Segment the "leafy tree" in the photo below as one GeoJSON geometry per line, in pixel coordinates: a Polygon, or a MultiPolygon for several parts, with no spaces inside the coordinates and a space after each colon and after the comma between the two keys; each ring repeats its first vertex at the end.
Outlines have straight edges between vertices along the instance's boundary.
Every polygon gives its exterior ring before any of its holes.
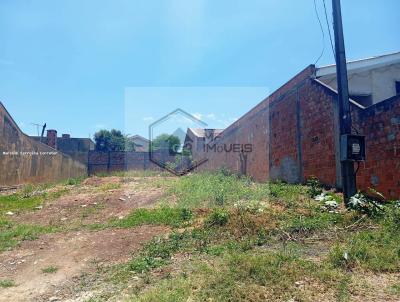
{"type": "Polygon", "coordinates": [[[119,130],[113,129],[111,131],[107,130],[101,130],[95,133],[94,139],[96,144],[95,149],[98,151],[134,151],[134,145],[132,141],[119,130]]]}
{"type": "Polygon", "coordinates": [[[164,149],[168,149],[171,155],[172,154],[177,154],[180,147],[180,141],[179,137],[172,135],[166,134],[162,134],[158,136],[152,141],[152,142],[151,146],[153,151],[161,150],[164,149]]]}

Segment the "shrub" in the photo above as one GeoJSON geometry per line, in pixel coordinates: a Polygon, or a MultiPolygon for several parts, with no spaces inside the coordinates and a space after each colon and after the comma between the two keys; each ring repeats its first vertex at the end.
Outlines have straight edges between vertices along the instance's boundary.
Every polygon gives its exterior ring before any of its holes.
{"type": "Polygon", "coordinates": [[[218,208],[216,209],[214,209],[207,219],[207,224],[210,226],[221,226],[226,225],[229,219],[229,213],[222,209],[218,208]]]}
{"type": "Polygon", "coordinates": [[[187,221],[191,220],[193,216],[193,212],[189,209],[185,208],[182,208],[181,211],[181,215],[180,215],[183,221],[187,221]]]}
{"type": "Polygon", "coordinates": [[[307,180],[307,186],[309,187],[307,191],[308,195],[312,198],[314,198],[318,195],[319,195],[323,192],[321,183],[320,182],[316,177],[311,177],[311,178],[307,180]]]}
{"type": "Polygon", "coordinates": [[[15,286],[15,282],[13,280],[7,279],[2,279],[4,280],[0,280],[0,287],[2,288],[6,288],[15,286]]]}

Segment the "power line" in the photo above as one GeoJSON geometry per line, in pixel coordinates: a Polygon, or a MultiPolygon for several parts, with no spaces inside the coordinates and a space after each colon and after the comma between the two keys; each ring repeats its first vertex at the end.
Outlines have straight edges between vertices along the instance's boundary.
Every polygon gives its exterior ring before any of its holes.
{"type": "Polygon", "coordinates": [[[327,10],[325,0],[323,0],[323,4],[324,8],[325,18],[328,30],[330,42],[331,46],[335,61],[336,61],[336,55],[333,43],[333,41],[331,33],[330,25],[328,19],[327,10]]]}
{"type": "Polygon", "coordinates": [[[324,53],[325,49],[325,34],[323,28],[322,23],[320,19],[319,14],[317,9],[316,0],[314,0],[313,3],[314,3],[314,7],[317,19],[320,26],[321,31],[322,35],[323,48],[322,49],[321,53],[315,62],[314,64],[315,66],[322,57],[324,53]]]}

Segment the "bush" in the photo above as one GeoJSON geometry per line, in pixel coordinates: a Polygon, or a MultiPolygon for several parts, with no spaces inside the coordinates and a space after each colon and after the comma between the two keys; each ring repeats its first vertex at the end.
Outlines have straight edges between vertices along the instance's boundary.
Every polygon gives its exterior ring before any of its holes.
{"type": "Polygon", "coordinates": [[[226,225],[229,219],[229,213],[222,209],[214,209],[213,211],[207,219],[207,224],[210,226],[221,226],[226,225]]]}
{"type": "Polygon", "coordinates": [[[309,187],[307,191],[308,195],[312,198],[314,198],[319,195],[323,192],[321,183],[320,182],[316,177],[311,177],[311,178],[307,180],[307,186],[309,187]]]}
{"type": "Polygon", "coordinates": [[[181,211],[180,215],[182,220],[184,221],[188,221],[191,220],[193,216],[193,212],[189,209],[185,208],[182,208],[181,211]]]}

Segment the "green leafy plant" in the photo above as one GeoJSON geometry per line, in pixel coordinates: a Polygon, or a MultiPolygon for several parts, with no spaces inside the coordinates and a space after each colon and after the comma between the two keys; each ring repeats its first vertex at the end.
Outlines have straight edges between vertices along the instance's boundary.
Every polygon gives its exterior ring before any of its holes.
{"type": "Polygon", "coordinates": [[[348,204],[348,207],[363,214],[367,214],[369,216],[375,217],[380,215],[384,213],[384,208],[382,204],[368,197],[360,192],[358,192],[358,193],[351,197],[348,204]]]}
{"type": "Polygon", "coordinates": [[[50,274],[55,273],[58,271],[58,267],[53,266],[49,266],[47,267],[42,269],[42,272],[46,274],[50,274]]]}
{"type": "Polygon", "coordinates": [[[186,208],[182,208],[181,211],[181,217],[183,221],[188,221],[192,219],[193,215],[193,214],[192,210],[186,208]]]}
{"type": "Polygon", "coordinates": [[[308,188],[307,192],[310,197],[313,198],[314,198],[319,195],[323,192],[321,183],[320,182],[316,177],[311,177],[311,178],[307,180],[307,184],[308,188]]]}
{"type": "Polygon", "coordinates": [[[15,286],[15,282],[13,280],[9,279],[2,279],[4,280],[0,280],[0,287],[2,288],[6,288],[15,286]]]}
{"type": "Polygon", "coordinates": [[[221,226],[226,225],[229,219],[229,214],[226,210],[219,208],[215,209],[214,209],[207,219],[207,224],[210,226],[221,226]]]}

